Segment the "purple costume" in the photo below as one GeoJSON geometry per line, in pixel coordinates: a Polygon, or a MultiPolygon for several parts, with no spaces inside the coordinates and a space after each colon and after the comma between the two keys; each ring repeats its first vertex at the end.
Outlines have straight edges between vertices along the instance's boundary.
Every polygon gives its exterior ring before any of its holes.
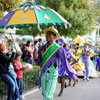
{"type": "Polygon", "coordinates": [[[100,70],[100,58],[96,56],[97,62],[98,68],[99,66],[99,72],[100,70]]]}
{"type": "Polygon", "coordinates": [[[83,62],[85,66],[85,70],[87,70],[83,72],[84,76],[84,79],[89,79],[89,58],[90,60],[88,52],[90,52],[90,48],[88,51],[84,48],[83,50],[82,57],[82,62],[83,62]]]}
{"type": "MultiPolygon", "coordinates": [[[[68,74],[64,68],[61,63],[61,60],[59,60],[58,69],[58,75],[61,76],[59,77],[68,76],[68,74]]],[[[66,58],[70,63],[72,56],[72,55],[69,51],[68,49],[64,48],[66,56],[66,58]]]]}
{"type": "MultiPolygon", "coordinates": [[[[70,77],[73,79],[77,78],[76,77],[76,76],[68,61],[66,58],[66,54],[64,48],[62,47],[60,47],[52,56],[47,62],[44,66],[41,71],[40,78],[40,83],[41,81],[41,77],[47,69],[48,68],[52,65],[54,65],[54,67],[57,67],[57,65],[55,65],[55,64],[58,58],[60,60],[63,67],[63,69],[65,69],[69,76],[70,77]]],[[[35,62],[37,65],[41,65],[42,61],[42,56],[41,51],[44,52],[47,48],[47,47],[51,46],[47,43],[41,48],[40,47],[38,53],[39,55],[38,59],[35,60],[35,62]]],[[[41,83],[40,84],[41,86],[41,83]]]]}

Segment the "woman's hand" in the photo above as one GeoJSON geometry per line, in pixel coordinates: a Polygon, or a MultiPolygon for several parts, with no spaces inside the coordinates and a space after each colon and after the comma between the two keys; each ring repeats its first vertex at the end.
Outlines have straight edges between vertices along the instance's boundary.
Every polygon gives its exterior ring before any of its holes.
{"type": "Polygon", "coordinates": [[[16,52],[16,51],[13,47],[12,52],[16,52]]]}

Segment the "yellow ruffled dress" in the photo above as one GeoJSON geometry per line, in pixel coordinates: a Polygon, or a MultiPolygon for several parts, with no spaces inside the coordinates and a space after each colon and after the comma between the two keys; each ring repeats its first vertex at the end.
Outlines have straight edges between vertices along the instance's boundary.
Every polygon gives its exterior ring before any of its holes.
{"type": "MultiPolygon", "coordinates": [[[[78,61],[79,62],[74,63],[76,64],[71,65],[72,68],[77,71],[85,71],[85,67],[84,64],[78,61]]],[[[74,57],[78,60],[79,60],[80,56],[81,50],[77,50],[77,51],[74,50],[71,52],[74,57]]],[[[71,64],[75,61],[73,59],[70,64],[71,64]]]]}

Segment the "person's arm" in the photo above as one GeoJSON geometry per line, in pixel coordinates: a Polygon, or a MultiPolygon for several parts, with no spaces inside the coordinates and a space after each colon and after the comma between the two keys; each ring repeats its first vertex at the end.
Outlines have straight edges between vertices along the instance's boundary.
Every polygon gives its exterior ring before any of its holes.
{"type": "Polygon", "coordinates": [[[8,57],[6,54],[2,55],[2,58],[3,62],[7,63],[12,62],[15,60],[16,53],[14,52],[13,51],[11,57],[8,57]]]}
{"type": "Polygon", "coordinates": [[[96,57],[96,61],[98,62],[99,57],[98,56],[94,56],[96,57]]]}
{"type": "Polygon", "coordinates": [[[40,47],[36,55],[34,55],[34,60],[37,65],[41,65],[42,61],[41,49],[40,47]]]}
{"type": "Polygon", "coordinates": [[[6,54],[9,58],[10,54],[9,53],[6,54]]]}
{"type": "Polygon", "coordinates": [[[24,67],[18,68],[18,66],[15,60],[13,63],[13,64],[15,72],[20,71],[26,70],[25,69],[24,67]]]}
{"type": "Polygon", "coordinates": [[[76,57],[72,55],[72,59],[75,60],[76,60],[76,57]]]}
{"type": "Polygon", "coordinates": [[[74,71],[70,65],[67,59],[65,58],[67,58],[65,52],[63,48],[61,47],[58,52],[59,58],[60,59],[62,64],[67,72],[70,78],[71,76],[72,79],[76,79],[77,78],[74,72],[74,71]]]}
{"type": "Polygon", "coordinates": [[[34,49],[31,49],[31,50],[27,47],[24,49],[30,53],[33,53],[34,49]]]}
{"type": "Polygon", "coordinates": [[[76,59],[76,58],[73,52],[71,52],[72,58],[72,59],[76,59]]]}
{"type": "Polygon", "coordinates": [[[20,68],[18,68],[18,67],[14,65],[14,70],[17,71],[22,71],[26,69],[24,67],[20,68]]]}
{"type": "Polygon", "coordinates": [[[25,70],[25,68],[23,67],[18,69],[21,71],[25,70]]]}
{"type": "Polygon", "coordinates": [[[73,62],[69,65],[72,65],[78,62],[78,61],[75,56],[74,56],[70,53],[72,60],[73,62]]]}
{"type": "Polygon", "coordinates": [[[93,57],[95,54],[93,50],[90,50],[90,53],[93,57]]]}

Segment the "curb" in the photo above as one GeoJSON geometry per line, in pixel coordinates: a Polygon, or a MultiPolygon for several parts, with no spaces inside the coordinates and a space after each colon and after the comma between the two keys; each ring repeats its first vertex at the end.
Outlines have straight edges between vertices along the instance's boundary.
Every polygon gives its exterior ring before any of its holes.
{"type": "Polygon", "coordinates": [[[41,89],[38,88],[31,90],[25,93],[24,92],[24,96],[27,96],[40,90],[41,89]]]}

